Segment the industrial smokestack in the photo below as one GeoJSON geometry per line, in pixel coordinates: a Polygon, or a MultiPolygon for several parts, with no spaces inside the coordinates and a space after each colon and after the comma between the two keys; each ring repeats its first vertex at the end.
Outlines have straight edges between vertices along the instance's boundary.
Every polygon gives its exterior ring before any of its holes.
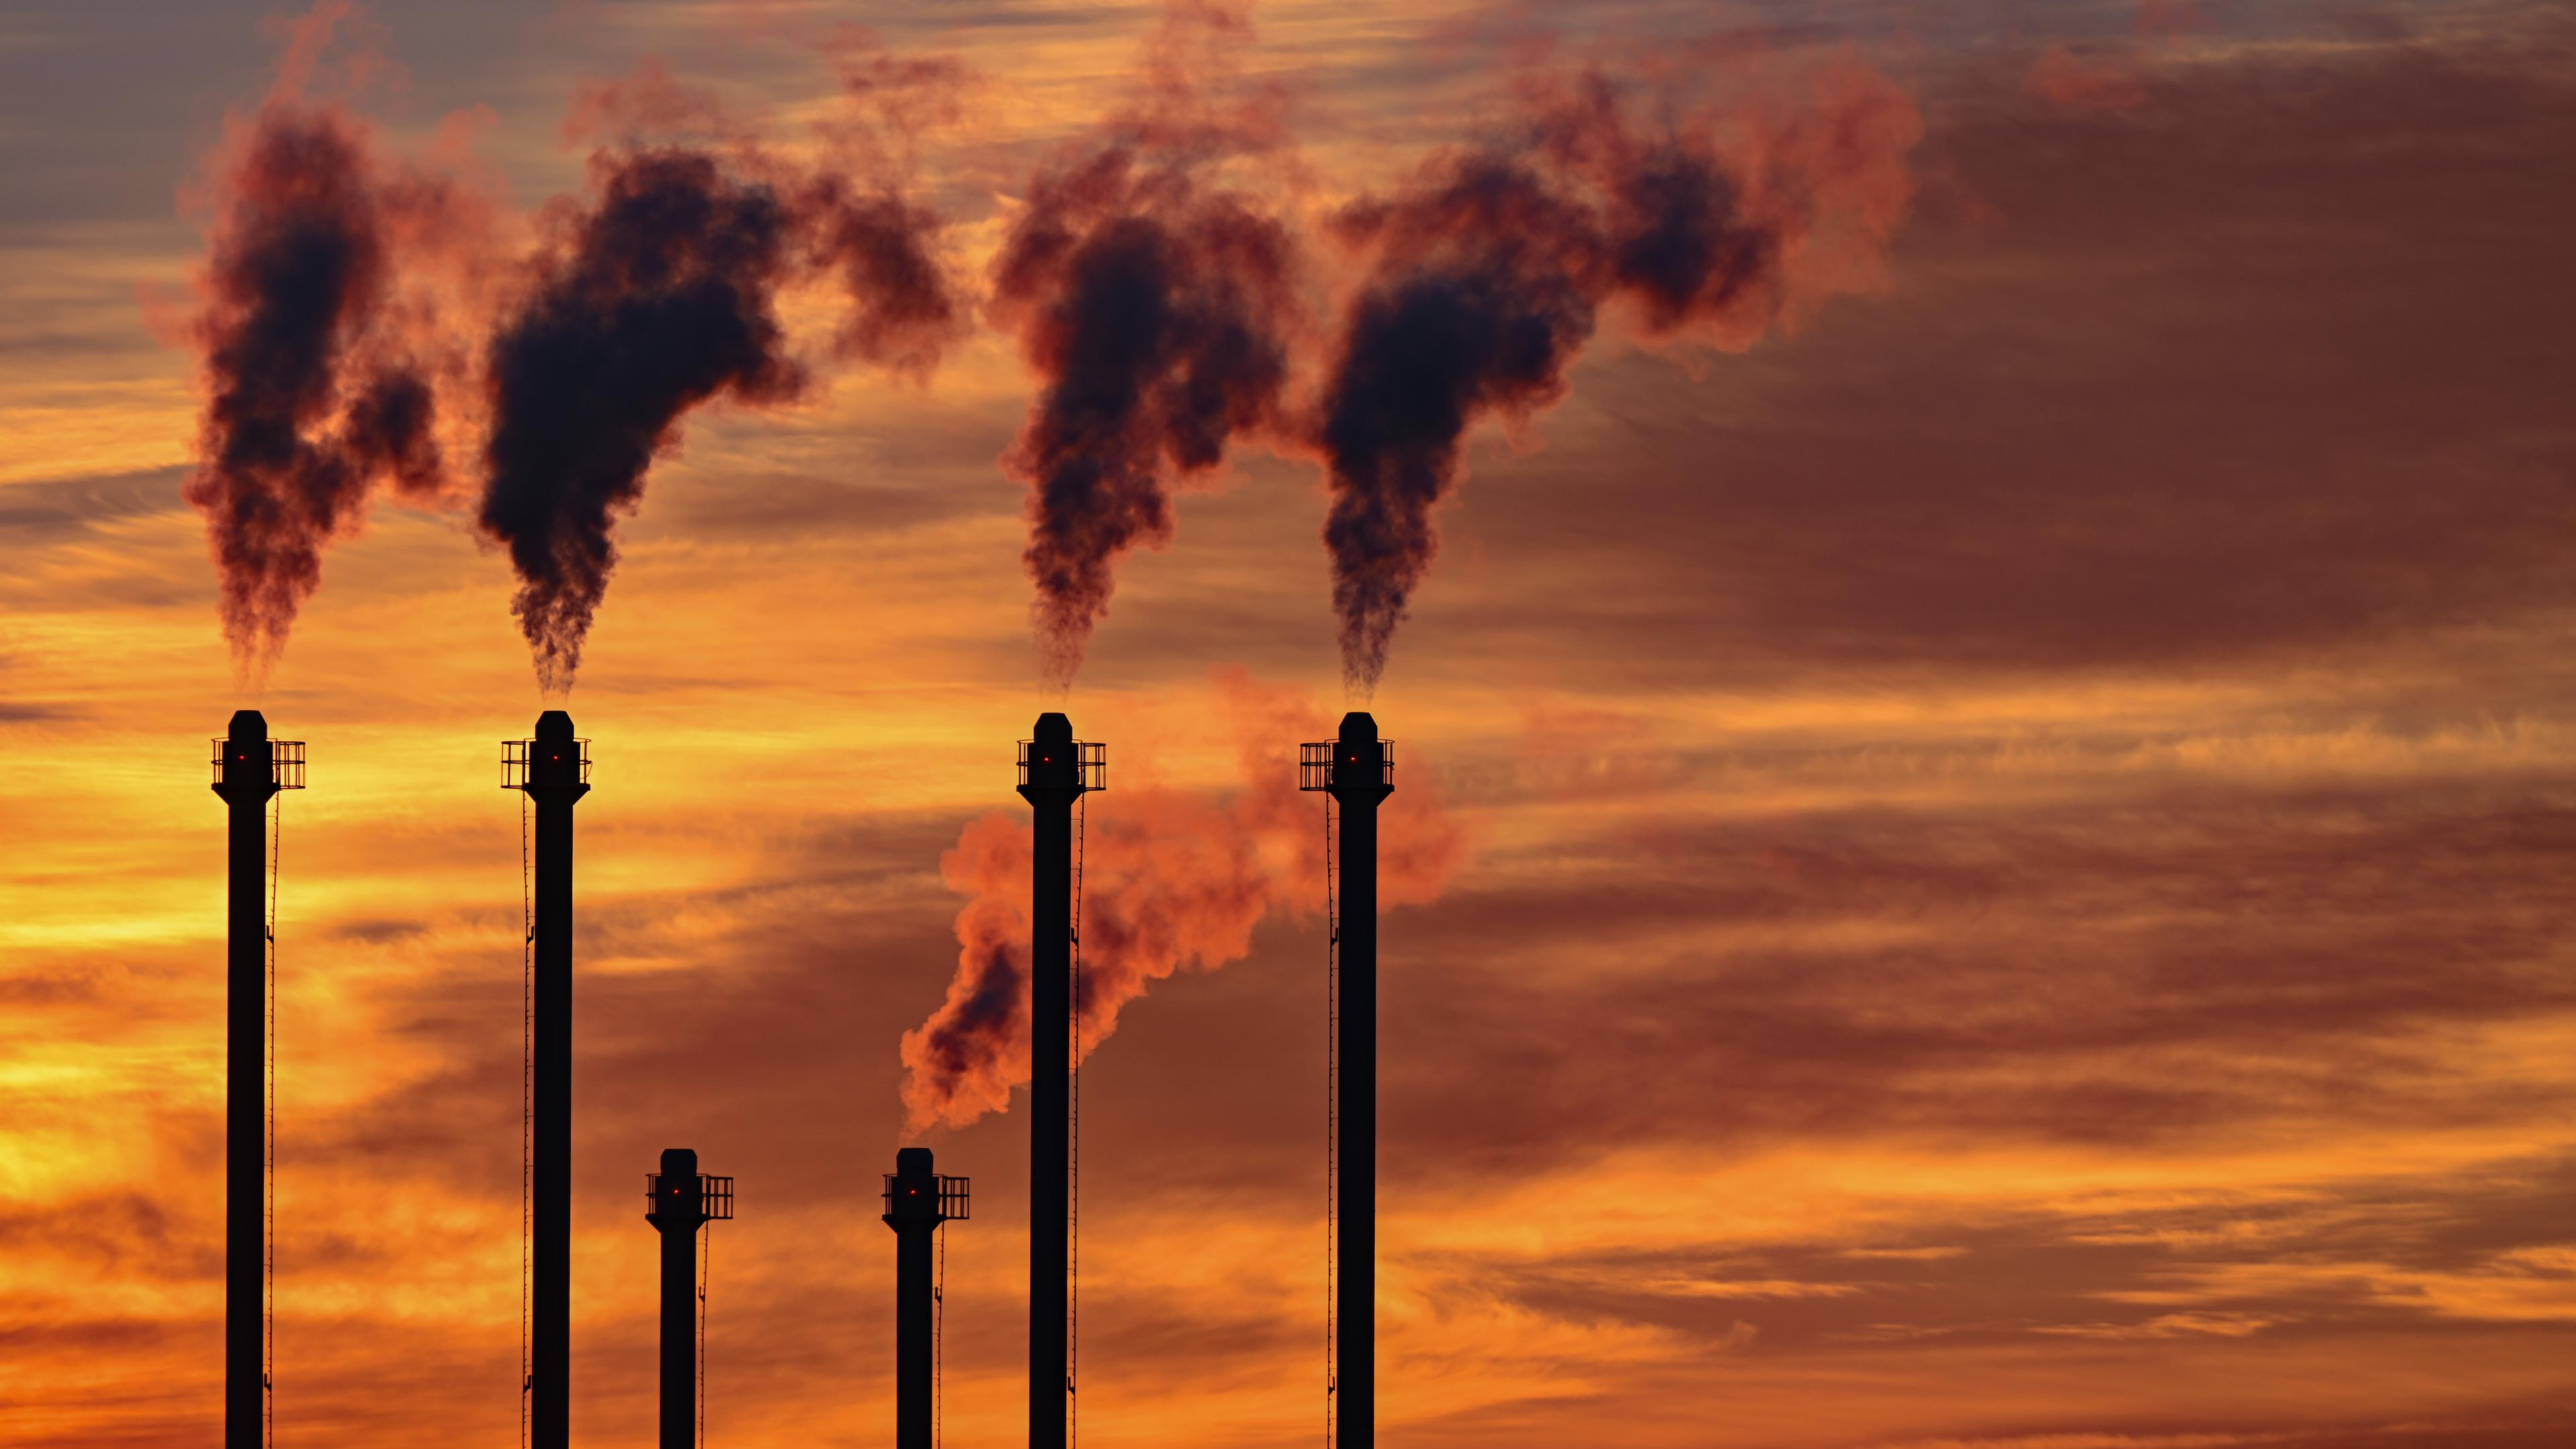
{"type": "Polygon", "coordinates": [[[660,1449],[695,1449],[696,1319],[697,1233],[706,1222],[733,1218],[733,1178],[701,1176],[695,1151],[688,1149],[665,1149],[659,1173],[648,1174],[646,1218],[660,1234],[660,1449]]]}
{"type": "Polygon", "coordinates": [[[533,974],[531,1013],[531,1238],[529,1421],[532,1449],[568,1449],[568,1362],[571,1120],[573,806],[589,790],[587,741],[576,736],[567,712],[549,709],[540,715],[533,739],[505,742],[504,787],[522,789],[535,806],[533,913],[530,934],[533,974]]]}
{"type": "Polygon", "coordinates": [[[213,741],[213,789],[229,806],[227,941],[227,1090],[225,1380],[224,1441],[228,1449],[257,1449],[264,1441],[264,1401],[269,1382],[265,1348],[266,984],[270,931],[265,888],[268,876],[267,802],[281,789],[303,788],[304,743],[271,740],[261,712],[241,709],[230,720],[227,736],[213,741]]]}
{"type": "Polygon", "coordinates": [[[883,1220],[897,1235],[897,1449],[932,1449],[934,1441],[934,1375],[937,1316],[933,1270],[934,1237],[943,1222],[968,1218],[969,1179],[937,1175],[929,1148],[903,1148],[897,1154],[897,1171],[886,1176],[883,1220]]]}
{"type": "Polygon", "coordinates": [[[1066,1400],[1071,1391],[1067,1355],[1069,1119],[1067,1084],[1073,1011],[1070,987],[1072,932],[1072,814],[1074,803],[1085,791],[1105,785],[1105,746],[1076,742],[1065,714],[1049,711],[1038,718],[1033,739],[1021,741],[1019,793],[1033,806],[1031,941],[1032,1014],[1029,1441],[1032,1449],[1064,1449],[1066,1400]]]}
{"type": "Polygon", "coordinates": [[[1339,806],[1336,934],[1339,968],[1336,1057],[1339,1072],[1335,1148],[1339,1172],[1336,1202],[1335,1368],[1334,1399],[1336,1441],[1346,1449],[1371,1449],[1374,1423],[1374,1251],[1377,1033],[1377,810],[1392,789],[1392,742],[1380,739],[1371,714],[1354,711],[1345,715],[1336,741],[1305,744],[1301,753],[1301,789],[1327,792],[1339,806]]]}

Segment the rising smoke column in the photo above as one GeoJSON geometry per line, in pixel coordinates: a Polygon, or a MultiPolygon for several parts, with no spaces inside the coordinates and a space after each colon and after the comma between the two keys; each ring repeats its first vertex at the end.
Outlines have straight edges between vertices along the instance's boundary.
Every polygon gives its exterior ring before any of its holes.
{"type": "Polygon", "coordinates": [[[1394,628],[1437,549],[1430,511],[1456,480],[1461,440],[1469,423],[1488,412],[1520,417],[1561,397],[1564,370],[1593,330],[1607,276],[1607,243],[1591,210],[1557,194],[1548,180],[1513,158],[1481,154],[1450,162],[1438,183],[1399,201],[1361,203],[1339,219],[1345,236],[1383,249],[1379,275],[1352,305],[1324,400],[1320,437],[1331,466],[1332,504],[1326,527],[1346,683],[1373,690],[1394,628]]]}
{"type": "Polygon", "coordinates": [[[792,353],[775,305],[784,286],[822,270],[841,271],[855,298],[844,350],[879,361],[926,370],[957,311],[927,239],[937,220],[925,211],[825,179],[745,175],[707,152],[668,146],[595,158],[596,200],[538,260],[523,305],[492,340],[487,365],[492,422],[480,524],[508,548],[521,584],[513,603],[546,689],[568,689],[616,558],[614,518],[638,506],[652,459],[679,446],[683,415],[718,395],[759,407],[801,397],[810,372],[792,353]]]}
{"type": "Polygon", "coordinates": [[[325,6],[296,26],[286,82],[232,138],[233,157],[217,176],[211,250],[199,283],[205,305],[195,322],[208,393],[200,428],[199,462],[183,493],[206,516],[210,548],[219,570],[224,631],[238,663],[254,671],[274,663],[302,605],[319,587],[322,549],[331,538],[354,527],[369,488],[382,479],[413,495],[434,494],[442,484],[433,375],[412,353],[396,303],[396,271],[403,252],[442,228],[454,198],[447,184],[378,163],[359,122],[292,93],[345,8],[325,6]]]}
{"type": "Polygon", "coordinates": [[[1037,176],[994,268],[993,318],[1015,329],[1044,387],[1004,465],[1031,488],[1026,566],[1039,592],[1033,609],[1043,676],[1062,687],[1079,667],[1092,630],[1108,610],[1117,560],[1140,544],[1160,547],[1172,537],[1172,482],[1217,468],[1231,439],[1275,427],[1287,372],[1297,252],[1290,232],[1262,203],[1209,177],[1225,159],[1275,145],[1270,129],[1213,113],[1200,90],[1250,32],[1241,15],[1211,6],[1176,5],[1148,47],[1143,104],[1111,125],[1102,141],[1060,157],[1037,176]]]}
{"type": "Polygon", "coordinates": [[[640,503],[646,469],[657,454],[678,445],[680,416],[720,392],[751,404],[786,402],[801,393],[807,375],[789,354],[773,301],[795,258],[795,216],[769,184],[732,177],[711,155],[668,148],[595,161],[598,202],[574,222],[569,238],[541,259],[523,309],[494,337],[488,358],[491,425],[480,524],[508,547],[521,584],[513,604],[547,689],[568,688],[616,557],[612,519],[640,503]]]}
{"type": "Polygon", "coordinates": [[[1651,134],[1627,122],[1621,88],[1595,74],[1550,96],[1510,140],[1434,159],[1406,192],[1351,204],[1335,220],[1335,231],[1369,260],[1368,275],[1345,313],[1314,430],[1329,467],[1331,503],[1325,530],[1347,687],[1363,696],[1376,688],[1394,631],[1437,551],[1432,511],[1459,481],[1463,434],[1481,416],[1524,419],[1563,396],[1568,371],[1612,300],[1631,304],[1647,337],[1688,336],[1736,350],[1823,296],[1867,284],[1908,194],[1901,160],[1921,129],[1910,101],[1885,80],[1847,69],[1821,79],[1810,111],[1750,119],[1746,143],[1730,154],[1704,129],[1672,127],[1651,134]]]}
{"type": "MultiPolygon", "coordinates": [[[[1077,1040],[1084,1057],[1116,1030],[1122,1009],[1160,980],[1184,969],[1211,970],[1249,954],[1254,928],[1274,913],[1305,914],[1324,906],[1323,862],[1315,801],[1296,791],[1295,741],[1329,737],[1332,721],[1301,692],[1257,682],[1239,668],[1219,671],[1215,682],[1242,772],[1230,794],[1124,789],[1090,800],[1085,845],[1077,1040]]],[[[909,1132],[934,1124],[959,1126],[1008,1107],[1010,1091],[1031,1073],[1028,956],[1032,834],[1026,815],[995,812],[971,822],[940,862],[944,883],[968,898],[955,923],[961,951],[945,1000],[929,1019],[901,1039],[909,1132]]],[[[1434,900],[1465,859],[1465,839],[1426,777],[1391,797],[1383,812],[1382,905],[1434,900]]]]}

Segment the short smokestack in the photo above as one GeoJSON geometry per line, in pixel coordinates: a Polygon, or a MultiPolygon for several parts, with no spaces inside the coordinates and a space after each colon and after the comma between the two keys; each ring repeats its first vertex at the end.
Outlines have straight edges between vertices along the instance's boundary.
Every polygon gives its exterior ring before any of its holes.
{"type": "Polygon", "coordinates": [[[267,982],[269,931],[267,888],[269,860],[266,806],[278,791],[303,787],[304,745],[296,741],[272,741],[263,715],[254,709],[234,713],[226,736],[213,741],[213,790],[228,804],[226,1267],[224,1440],[228,1449],[256,1449],[264,1443],[265,1397],[270,1384],[265,1338],[267,982]]]}
{"type": "Polygon", "coordinates": [[[659,1401],[660,1449],[695,1449],[696,1328],[698,1231],[706,1222],[733,1218],[733,1178],[701,1176],[694,1150],[668,1148],[661,1153],[659,1173],[648,1174],[646,1218],[660,1234],[660,1328],[659,1401]]]}
{"type": "Polygon", "coordinates": [[[531,1449],[568,1449],[568,1382],[572,1020],[573,806],[590,790],[587,746],[563,710],[543,711],[531,739],[505,742],[504,786],[521,790],[535,803],[531,1031],[531,1266],[528,1399],[531,1449]]]}
{"type": "Polygon", "coordinates": [[[1069,1105],[1067,1086],[1073,1013],[1070,986],[1072,931],[1072,811],[1080,795],[1105,783],[1105,746],[1076,742],[1066,715],[1052,711],[1037,718],[1033,739],[1021,741],[1019,793],[1033,805],[1034,821],[1031,955],[1032,1011],[1029,1443],[1032,1449],[1064,1449],[1069,1378],[1067,1348],[1069,1105]]]}
{"type": "Polygon", "coordinates": [[[1335,1146],[1337,1159],[1334,1416],[1337,1442],[1345,1449],[1369,1449],[1373,1442],[1375,1391],[1374,1326],[1374,1268],[1377,1024],[1377,810],[1392,789],[1392,742],[1380,739],[1372,715],[1356,711],[1346,714],[1336,741],[1306,744],[1302,751],[1300,788],[1327,792],[1338,806],[1337,861],[1338,1022],[1335,1048],[1339,1074],[1335,1146]]]}
{"type": "Polygon", "coordinates": [[[929,1148],[905,1148],[898,1151],[896,1171],[886,1176],[883,1220],[897,1235],[896,1327],[897,1331],[897,1449],[932,1449],[934,1438],[934,1382],[937,1324],[937,1306],[933,1265],[934,1237],[944,1222],[968,1218],[969,1179],[937,1175],[929,1148]]]}

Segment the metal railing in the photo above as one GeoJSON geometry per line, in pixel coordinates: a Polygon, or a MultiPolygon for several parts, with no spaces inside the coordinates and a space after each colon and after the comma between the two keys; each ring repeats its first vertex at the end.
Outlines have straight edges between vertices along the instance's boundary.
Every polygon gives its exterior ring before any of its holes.
{"type": "MultiPolygon", "coordinates": [[[[270,740],[271,779],[278,789],[305,789],[306,745],[304,741],[270,740]]],[[[225,750],[230,741],[217,736],[211,740],[212,784],[223,784],[226,763],[225,750]]]]}
{"type": "MultiPolygon", "coordinates": [[[[966,1177],[941,1175],[937,1179],[937,1204],[939,1216],[948,1221],[965,1220],[970,1217],[970,1179],[966,1177]]],[[[883,1174],[883,1211],[888,1215],[895,1215],[895,1186],[898,1174],[883,1174]]]]}
{"type": "MultiPolygon", "coordinates": [[[[1072,745],[1077,755],[1075,762],[1081,787],[1087,791],[1106,790],[1106,743],[1076,742],[1072,745]]],[[[1030,782],[1031,750],[1035,740],[1024,739],[1019,741],[1018,762],[1018,784],[1025,785],[1030,782]]]]}
{"type": "MultiPolygon", "coordinates": [[[[1301,791],[1325,791],[1334,788],[1339,741],[1305,743],[1300,745],[1299,786],[1301,791]]],[[[1395,741],[1381,738],[1377,743],[1380,754],[1380,783],[1391,788],[1393,784],[1395,741]]]]}
{"type": "MultiPolygon", "coordinates": [[[[708,1220],[732,1220],[734,1216],[734,1177],[702,1175],[698,1179],[701,1216],[708,1220]]],[[[661,1188],[662,1174],[647,1173],[647,1203],[657,1210],[661,1202],[661,1188]]],[[[648,1210],[648,1217],[657,1216],[655,1212],[648,1210]]]]}
{"type": "MultiPolygon", "coordinates": [[[[532,739],[502,741],[503,747],[501,788],[522,789],[528,782],[531,762],[539,741],[532,739]]],[[[588,752],[589,738],[581,737],[572,742],[578,753],[578,779],[581,784],[589,784],[592,762],[588,752]]]]}

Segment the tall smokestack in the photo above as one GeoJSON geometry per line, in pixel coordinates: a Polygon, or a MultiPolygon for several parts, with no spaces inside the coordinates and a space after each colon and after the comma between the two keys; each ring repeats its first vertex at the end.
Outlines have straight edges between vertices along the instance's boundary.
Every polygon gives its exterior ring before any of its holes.
{"type": "Polygon", "coordinates": [[[883,1220],[897,1235],[897,1449],[932,1449],[934,1438],[934,1375],[937,1322],[933,1267],[934,1236],[944,1222],[968,1217],[969,1179],[937,1175],[931,1150],[924,1148],[899,1149],[896,1172],[886,1175],[883,1220]]]}
{"type": "Polygon", "coordinates": [[[1335,1372],[1334,1402],[1336,1441],[1346,1449],[1372,1449],[1374,1422],[1374,1255],[1377,1029],[1377,810],[1392,789],[1392,742],[1380,739],[1371,714],[1354,711],[1345,715],[1337,740],[1303,746],[1300,788],[1327,792],[1338,805],[1338,1022],[1335,1046],[1339,1074],[1335,1147],[1339,1173],[1336,1207],[1335,1372]]]}
{"type": "Polygon", "coordinates": [[[266,895],[268,871],[267,802],[281,789],[303,788],[303,742],[271,740],[263,714],[253,709],[233,714],[226,737],[213,741],[213,790],[228,804],[226,1270],[224,1443],[231,1449],[257,1449],[264,1441],[264,1401],[269,1382],[265,1351],[266,986],[269,932],[266,895]]]}
{"type": "Polygon", "coordinates": [[[1032,1449],[1063,1449],[1066,1440],[1068,1231],[1069,1121],[1067,1085],[1073,1006],[1070,991],[1071,944],[1072,812],[1076,799],[1105,779],[1105,746],[1076,742],[1066,715],[1051,711],[1037,718],[1033,739],[1021,742],[1019,793],[1033,806],[1031,941],[1032,1013],[1029,1441],[1032,1449]]]}
{"type": "Polygon", "coordinates": [[[535,804],[532,946],[531,1183],[531,1265],[529,1416],[532,1449],[568,1449],[568,1377],[572,1018],[573,806],[589,791],[587,741],[576,736],[567,712],[551,709],[540,714],[533,739],[505,742],[505,786],[521,789],[535,804]]]}
{"type": "Polygon", "coordinates": [[[648,1219],[660,1235],[660,1449],[695,1449],[696,1318],[697,1234],[706,1222],[733,1218],[733,1178],[701,1176],[695,1151],[688,1149],[665,1149],[661,1155],[659,1173],[648,1174],[648,1219]]]}

